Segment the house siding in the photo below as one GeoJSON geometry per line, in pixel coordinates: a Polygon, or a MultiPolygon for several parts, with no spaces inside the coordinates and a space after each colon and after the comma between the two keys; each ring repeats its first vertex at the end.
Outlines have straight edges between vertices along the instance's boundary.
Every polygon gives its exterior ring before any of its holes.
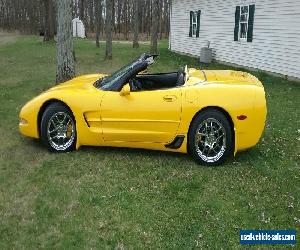
{"type": "Polygon", "coordinates": [[[171,17],[170,48],[172,51],[199,56],[201,48],[207,46],[207,41],[210,41],[210,45],[213,50],[213,57],[215,60],[268,71],[298,78],[300,79],[300,0],[288,0],[284,1],[276,0],[271,1],[263,0],[258,1],[212,0],[172,0],[171,17]],[[249,5],[255,4],[254,28],[253,33],[253,42],[239,41],[234,41],[235,10],[237,5],[249,5]],[[189,37],[190,10],[202,10],[201,19],[200,38],[189,37]]]}

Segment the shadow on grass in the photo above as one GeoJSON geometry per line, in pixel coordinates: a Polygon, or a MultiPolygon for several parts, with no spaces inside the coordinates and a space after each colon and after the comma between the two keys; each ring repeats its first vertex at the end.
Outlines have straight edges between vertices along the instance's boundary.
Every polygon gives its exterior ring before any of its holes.
{"type": "Polygon", "coordinates": [[[160,157],[165,156],[172,159],[176,160],[180,159],[181,160],[191,160],[189,155],[181,153],[175,152],[162,151],[156,150],[152,150],[136,148],[115,147],[101,146],[97,147],[91,146],[81,146],[79,150],[83,152],[88,152],[94,154],[98,154],[99,152],[103,153],[122,154],[129,156],[141,156],[160,157]]]}
{"type": "MultiPolygon", "coordinates": [[[[79,158],[84,154],[87,154],[94,157],[105,154],[113,160],[117,154],[120,158],[129,157],[130,160],[136,160],[148,158],[148,162],[158,158],[164,162],[174,162],[176,166],[193,166],[206,168],[209,166],[204,166],[197,163],[190,154],[187,154],[175,152],[152,150],[136,148],[113,147],[103,146],[81,146],[79,150],[68,153],[74,156],[77,154],[79,158]]],[[[251,161],[257,159],[254,157],[258,154],[258,150],[254,148],[237,153],[235,157],[232,156],[227,159],[222,165],[218,166],[210,167],[211,168],[230,167],[243,165],[247,164],[251,161]]],[[[48,153],[47,148],[37,139],[24,138],[23,143],[28,145],[25,146],[31,147],[30,151],[44,151],[48,153]]],[[[56,152],[51,154],[57,154],[56,152]]]]}

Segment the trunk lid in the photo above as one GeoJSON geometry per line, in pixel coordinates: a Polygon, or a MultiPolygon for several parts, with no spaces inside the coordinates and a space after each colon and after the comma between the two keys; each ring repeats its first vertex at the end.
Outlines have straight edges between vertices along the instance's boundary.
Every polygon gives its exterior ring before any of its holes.
{"type": "Polygon", "coordinates": [[[240,85],[254,85],[262,87],[262,83],[254,76],[246,72],[229,70],[205,70],[204,72],[206,76],[208,85],[210,83],[217,83],[228,84],[235,85],[233,84],[240,85]]]}

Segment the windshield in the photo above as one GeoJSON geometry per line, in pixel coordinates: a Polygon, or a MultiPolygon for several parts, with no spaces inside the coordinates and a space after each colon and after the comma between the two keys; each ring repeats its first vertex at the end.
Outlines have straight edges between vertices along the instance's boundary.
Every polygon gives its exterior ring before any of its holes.
{"type": "Polygon", "coordinates": [[[99,87],[104,90],[108,90],[109,89],[124,76],[125,76],[127,72],[133,68],[138,64],[140,63],[139,61],[135,61],[135,62],[125,66],[116,72],[111,75],[98,80],[96,83],[96,86],[99,87]]]}

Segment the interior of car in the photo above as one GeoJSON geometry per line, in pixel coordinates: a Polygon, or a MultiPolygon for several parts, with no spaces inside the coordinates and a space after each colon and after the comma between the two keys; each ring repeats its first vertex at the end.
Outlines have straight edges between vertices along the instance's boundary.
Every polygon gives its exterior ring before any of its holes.
{"type": "Polygon", "coordinates": [[[180,70],[177,72],[168,73],[148,74],[143,74],[137,75],[129,81],[129,83],[131,91],[145,91],[162,89],[173,88],[178,87],[184,85],[185,81],[185,74],[184,70],[180,70]]]}

